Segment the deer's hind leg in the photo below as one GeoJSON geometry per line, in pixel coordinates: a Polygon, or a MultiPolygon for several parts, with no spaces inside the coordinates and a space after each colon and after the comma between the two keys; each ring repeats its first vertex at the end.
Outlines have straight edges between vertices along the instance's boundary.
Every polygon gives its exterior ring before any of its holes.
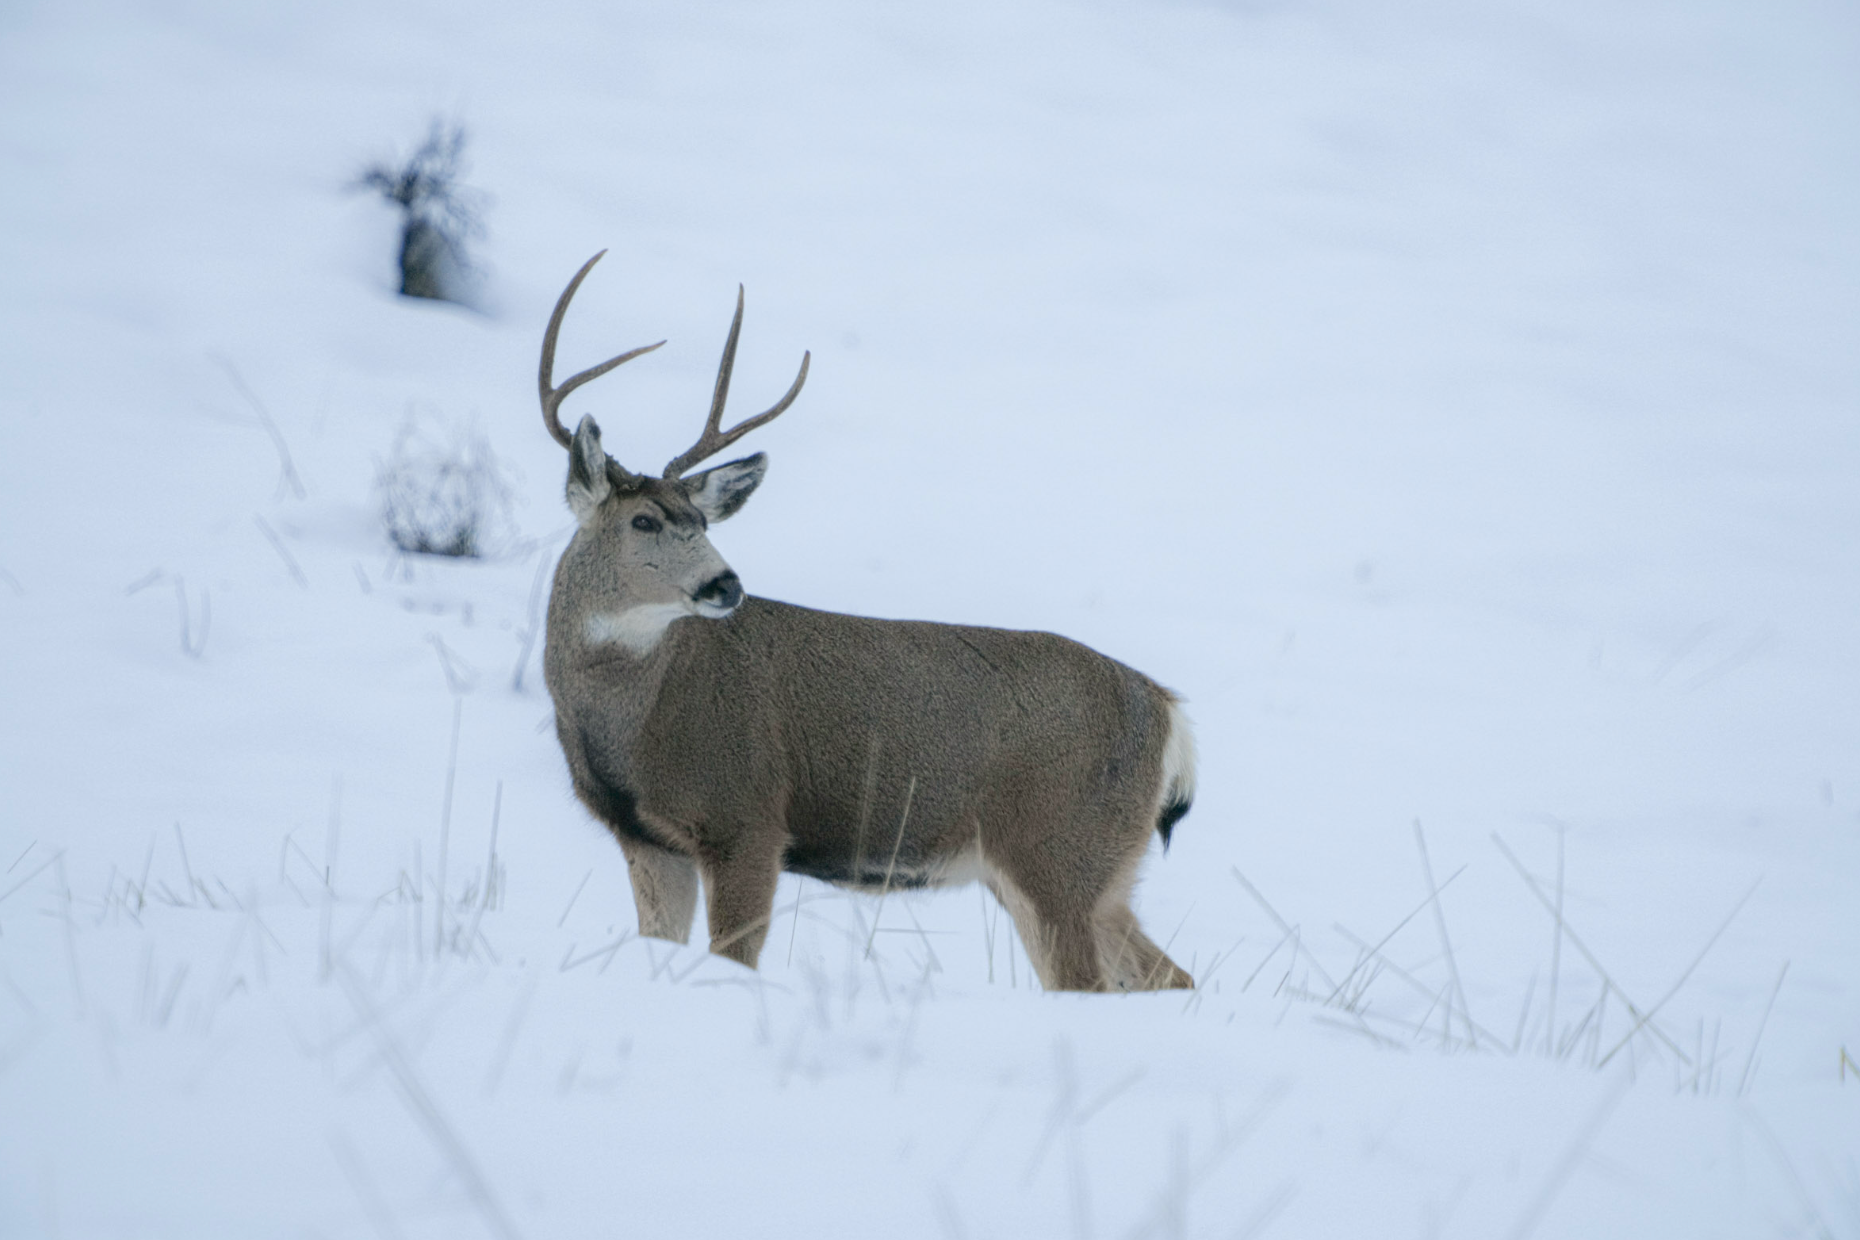
{"type": "Polygon", "coordinates": [[[1076,908],[1068,912],[1065,900],[1038,900],[1026,893],[1006,871],[990,866],[985,882],[1011,916],[1023,947],[1045,990],[1101,991],[1106,989],[1094,930],[1088,915],[1080,915],[1076,908]]]}
{"type": "Polygon", "coordinates": [[[1172,960],[1142,930],[1124,895],[1114,893],[1099,909],[1096,918],[1098,948],[1111,988],[1129,991],[1194,988],[1193,978],[1172,960]]]}
{"type": "Polygon", "coordinates": [[[1186,977],[1141,931],[1129,910],[1128,896],[1155,825],[1152,795],[1123,783],[1093,786],[1092,772],[1056,768],[1001,790],[982,819],[979,841],[990,887],[1012,915],[1024,946],[1046,989],[1096,991],[1186,984],[1186,977]]]}
{"type": "Polygon", "coordinates": [[[1115,880],[1109,884],[1097,903],[1093,917],[1098,951],[1111,990],[1140,991],[1194,987],[1194,979],[1145,934],[1130,906],[1130,897],[1141,863],[1148,850],[1149,820],[1140,820],[1127,828],[1123,857],[1115,880]]]}

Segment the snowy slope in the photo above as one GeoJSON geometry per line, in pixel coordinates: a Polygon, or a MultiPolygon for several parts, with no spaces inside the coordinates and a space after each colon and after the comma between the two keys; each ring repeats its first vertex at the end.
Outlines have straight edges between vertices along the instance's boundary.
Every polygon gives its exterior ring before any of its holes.
{"type": "Polygon", "coordinates": [[[1843,5],[1427,3],[784,5],[56,5],[28,0],[0,14],[0,1236],[556,1236],[1860,1236],[1860,917],[1860,362],[1859,20],[1843,5]],[[696,434],[737,281],[750,300],[734,390],[744,412],[774,398],[813,349],[802,401],[763,432],[770,481],[715,540],[752,592],[829,609],[1063,631],[1182,691],[1200,730],[1201,800],[1139,889],[1139,913],[1204,984],[1193,996],[1043,996],[1005,920],[976,889],[876,902],[785,879],[760,973],[636,938],[623,859],[570,796],[533,647],[534,583],[568,535],[560,452],[537,425],[531,377],[543,319],[575,266],[608,245],[562,336],[564,368],[666,336],[667,347],[577,395],[623,461],[654,469],[696,434]],[[410,406],[480,427],[517,479],[521,541],[479,564],[396,557],[374,518],[371,482],[410,406]],[[394,297],[392,216],[346,183],[443,114],[464,119],[489,207],[481,313],[394,297]]]}

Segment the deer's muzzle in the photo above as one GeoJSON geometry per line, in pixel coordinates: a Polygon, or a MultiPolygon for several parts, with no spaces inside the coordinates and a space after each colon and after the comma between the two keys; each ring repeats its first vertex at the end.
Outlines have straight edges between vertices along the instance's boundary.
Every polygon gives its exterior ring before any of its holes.
{"type": "Polygon", "coordinates": [[[733,570],[727,570],[712,579],[694,593],[693,598],[699,608],[700,614],[712,618],[722,618],[733,612],[742,601],[744,594],[739,577],[733,570]]]}

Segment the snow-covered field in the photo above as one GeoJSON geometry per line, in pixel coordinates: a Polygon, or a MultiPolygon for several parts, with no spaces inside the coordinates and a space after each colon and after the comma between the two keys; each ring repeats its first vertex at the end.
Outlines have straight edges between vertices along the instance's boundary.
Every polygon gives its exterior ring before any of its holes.
{"type": "Polygon", "coordinates": [[[0,9],[0,1236],[1337,1237],[1860,1236],[1860,86],[1860,16],[1840,3],[1015,2],[612,5],[18,3],[0,9]],[[670,345],[576,395],[623,462],[653,470],[697,433],[737,282],[749,287],[735,408],[769,403],[814,350],[801,402],[750,442],[773,456],[769,482],[714,540],[754,593],[838,610],[1062,631],[1140,668],[1188,697],[1202,751],[1201,799],[1139,887],[1138,911],[1201,989],[1133,998],[1040,994],[1005,917],[976,889],[876,901],[785,878],[760,972],[637,937],[622,855],[571,797],[540,680],[535,584],[568,535],[561,452],[539,427],[532,376],[543,321],[564,280],[607,246],[563,333],[563,370],[666,336],[670,345]],[[403,150],[435,114],[462,118],[488,208],[481,313],[394,296],[395,217],[348,186],[364,162],[403,150]],[[513,476],[516,534],[479,563],[394,555],[375,516],[373,478],[409,411],[481,430],[513,476]]]}

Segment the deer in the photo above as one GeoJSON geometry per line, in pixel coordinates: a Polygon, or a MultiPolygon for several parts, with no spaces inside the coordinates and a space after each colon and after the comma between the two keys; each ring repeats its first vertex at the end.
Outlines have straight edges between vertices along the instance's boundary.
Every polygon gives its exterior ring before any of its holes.
{"type": "Polygon", "coordinates": [[[543,670],[575,796],[616,837],[628,867],[641,936],[688,943],[701,878],[712,952],[755,969],[770,928],[779,876],[786,871],[877,894],[982,881],[1007,911],[1044,989],[1088,992],[1192,988],[1194,980],[1142,931],[1129,900],[1152,831],[1164,845],[1194,799],[1195,743],[1179,697],[1130,667],[1057,634],[837,614],[750,595],[707,537],[710,524],[735,516],[766,476],[764,452],[691,471],[788,409],[806,382],[811,351],[785,394],[767,410],[721,430],[745,307],[740,285],[703,432],[656,477],[632,472],[607,453],[592,415],[567,433],[558,410],[571,392],[666,342],[635,348],[554,384],[554,353],[565,313],[604,249],[581,267],[558,298],[542,341],[538,391],[547,432],[569,452],[564,496],[577,525],[555,568],[546,621],[543,670]]]}

